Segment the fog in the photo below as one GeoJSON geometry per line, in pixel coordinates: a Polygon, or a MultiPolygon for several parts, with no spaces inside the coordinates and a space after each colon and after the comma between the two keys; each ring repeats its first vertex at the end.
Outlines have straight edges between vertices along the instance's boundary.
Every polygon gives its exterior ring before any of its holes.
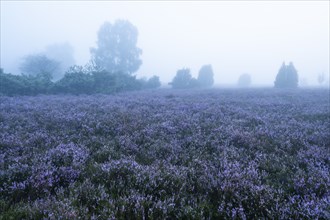
{"type": "Polygon", "coordinates": [[[215,84],[222,85],[235,85],[241,73],[249,73],[252,78],[252,85],[273,85],[275,77],[284,60],[288,64],[291,60],[298,71],[300,80],[309,85],[317,85],[317,75],[323,73],[329,75],[329,1],[293,1],[289,2],[281,1],[276,2],[264,1],[236,1],[232,2],[222,1],[184,1],[178,2],[170,1],[158,2],[142,1],[118,2],[58,1],[43,1],[17,2],[1,1],[1,66],[5,72],[20,74],[19,65],[23,57],[30,54],[46,52],[53,45],[70,45],[74,51],[74,60],[77,65],[84,65],[90,60],[90,48],[95,47],[97,39],[97,31],[104,22],[108,21],[112,23],[118,19],[127,19],[139,30],[138,45],[143,51],[141,58],[143,62],[137,73],[137,77],[149,77],[157,74],[164,85],[173,79],[177,70],[184,67],[190,68],[192,75],[196,77],[201,66],[205,64],[211,64],[213,68],[215,84]]]}

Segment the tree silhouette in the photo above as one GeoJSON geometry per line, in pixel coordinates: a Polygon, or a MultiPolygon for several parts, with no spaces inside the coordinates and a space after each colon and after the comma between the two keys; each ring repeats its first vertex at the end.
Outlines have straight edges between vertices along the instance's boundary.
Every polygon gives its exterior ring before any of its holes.
{"type": "Polygon", "coordinates": [[[46,75],[51,78],[59,71],[60,63],[55,60],[51,59],[49,59],[46,55],[40,54],[37,54],[33,55],[29,55],[25,57],[20,67],[20,69],[23,73],[31,76],[46,75]]]}
{"type": "Polygon", "coordinates": [[[289,65],[285,65],[284,61],[276,77],[274,84],[276,88],[297,88],[298,84],[298,75],[297,71],[291,61],[289,65]]]}
{"type": "Polygon", "coordinates": [[[190,69],[188,68],[184,68],[179,70],[178,70],[175,77],[173,78],[172,82],[168,83],[174,88],[177,89],[181,89],[190,88],[191,86],[192,77],[190,73],[190,69]]]}
{"type": "Polygon", "coordinates": [[[251,83],[251,76],[248,74],[247,73],[240,75],[240,76],[238,80],[238,86],[241,87],[249,87],[251,83]]]}
{"type": "Polygon", "coordinates": [[[130,74],[136,72],[142,63],[141,59],[138,57],[142,54],[142,50],[136,46],[137,42],[138,35],[138,31],[136,27],[132,25],[129,21],[123,20],[118,20],[113,24],[106,22],[100,27],[98,33],[97,48],[91,48],[92,60],[93,64],[99,69],[114,73],[117,72],[117,73],[130,74]]]}
{"type": "Polygon", "coordinates": [[[199,87],[210,87],[212,86],[214,82],[213,75],[213,70],[211,65],[203,65],[199,71],[199,74],[197,79],[199,87]]]}

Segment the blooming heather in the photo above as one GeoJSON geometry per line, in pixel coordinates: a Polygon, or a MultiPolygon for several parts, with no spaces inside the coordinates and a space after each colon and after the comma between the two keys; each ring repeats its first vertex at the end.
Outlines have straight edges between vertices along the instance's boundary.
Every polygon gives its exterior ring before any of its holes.
{"type": "Polygon", "coordinates": [[[330,110],[328,90],[280,90],[271,89],[221,90],[206,90],[177,91],[169,90],[145,91],[112,95],[70,96],[0,97],[0,219],[79,219],[257,219],[261,218],[282,219],[330,219],[330,149],[330,110]]]}

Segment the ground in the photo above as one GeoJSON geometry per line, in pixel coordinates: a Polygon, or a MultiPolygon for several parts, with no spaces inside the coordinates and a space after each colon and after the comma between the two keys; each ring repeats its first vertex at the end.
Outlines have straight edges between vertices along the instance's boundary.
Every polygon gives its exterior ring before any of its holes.
{"type": "Polygon", "coordinates": [[[70,96],[0,97],[0,219],[80,218],[111,219],[201,219],[206,218],[243,219],[268,218],[283,219],[294,218],[329,219],[330,197],[329,189],[330,185],[329,171],[330,167],[330,115],[329,90],[317,89],[280,90],[274,89],[240,89],[180,90],[164,89],[110,95],[70,96]]]}

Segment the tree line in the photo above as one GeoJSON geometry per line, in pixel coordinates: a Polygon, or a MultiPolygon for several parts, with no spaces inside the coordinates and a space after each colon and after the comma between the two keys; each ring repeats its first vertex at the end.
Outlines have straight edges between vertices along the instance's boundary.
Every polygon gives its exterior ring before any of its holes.
{"type": "MultiPolygon", "coordinates": [[[[97,34],[96,48],[91,48],[91,60],[84,66],[78,66],[74,65],[67,69],[64,75],[58,78],[58,74],[61,64],[57,61],[48,57],[44,54],[37,54],[26,56],[20,67],[22,75],[16,75],[5,73],[3,69],[0,70],[0,94],[9,95],[62,94],[83,94],[106,93],[106,94],[119,92],[146,89],[155,89],[161,86],[160,78],[155,75],[148,79],[145,78],[139,79],[134,75],[142,64],[141,55],[143,50],[137,47],[138,31],[136,27],[126,20],[118,20],[113,24],[107,21],[101,26],[97,34]]],[[[176,89],[205,88],[210,88],[214,83],[214,74],[211,64],[203,65],[199,71],[197,78],[192,77],[189,68],[185,68],[179,69],[173,79],[169,84],[176,89]]],[[[298,74],[292,62],[286,66],[284,62],[277,75],[274,83],[274,87],[279,88],[296,88],[298,85],[298,74]]],[[[242,74],[238,80],[238,86],[243,87],[248,87],[251,83],[251,76],[248,74],[242,74]]],[[[65,50],[70,50],[66,44],[65,50]]],[[[323,77],[318,80],[322,81],[323,77]]]]}
{"type": "Polygon", "coordinates": [[[2,68],[0,72],[0,94],[11,95],[61,94],[86,94],[103,93],[107,94],[119,92],[146,89],[153,89],[161,86],[159,77],[155,75],[148,79],[144,78],[138,79],[134,74],[139,68],[142,63],[140,57],[142,51],[137,45],[138,32],[136,27],[126,20],[118,20],[113,24],[106,22],[100,27],[97,36],[97,44],[95,48],[91,48],[91,60],[84,66],[71,66],[61,78],[54,80],[54,76],[57,75],[61,65],[59,62],[46,56],[45,54],[34,54],[25,57],[23,62],[20,67],[21,75],[6,74],[2,68]]]}
{"type": "Polygon", "coordinates": [[[154,76],[148,79],[143,78],[138,80],[135,75],[133,76],[119,72],[97,71],[86,72],[85,68],[80,66],[73,66],[65,73],[64,77],[54,83],[50,74],[46,73],[40,73],[36,75],[15,75],[7,73],[4,73],[3,69],[0,69],[0,94],[7,95],[27,95],[50,94],[93,94],[97,93],[110,94],[120,92],[147,89],[154,89],[160,87],[161,84],[158,76],[154,76]]]}

